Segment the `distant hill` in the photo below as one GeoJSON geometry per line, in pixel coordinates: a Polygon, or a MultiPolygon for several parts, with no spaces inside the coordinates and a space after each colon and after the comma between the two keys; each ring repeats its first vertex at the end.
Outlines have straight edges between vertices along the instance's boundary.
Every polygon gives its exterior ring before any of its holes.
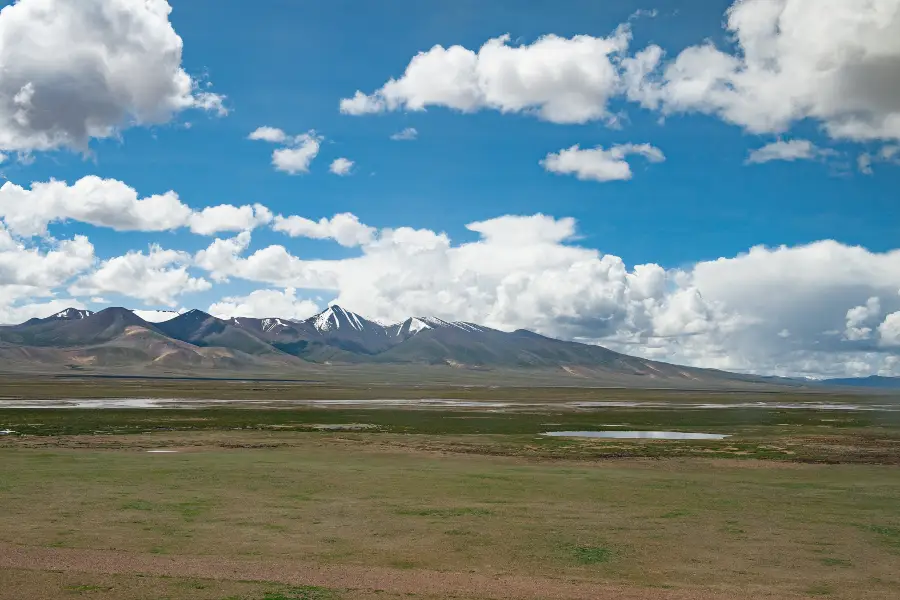
{"type": "Polygon", "coordinates": [[[558,340],[524,330],[506,332],[467,322],[451,322],[432,317],[413,317],[392,325],[378,323],[335,305],[302,322],[278,317],[219,319],[198,309],[171,316],[145,312],[156,322],[149,322],[139,316],[142,312],[113,307],[94,313],[71,308],[46,318],[0,328],[0,363],[6,368],[40,369],[46,371],[71,371],[149,373],[164,372],[193,373],[294,374],[342,365],[388,371],[415,382],[417,373],[437,368],[459,372],[460,381],[467,373],[532,373],[563,384],[635,387],[719,388],[788,385],[793,383],[717,371],[678,366],[622,354],[603,347],[558,340]]]}

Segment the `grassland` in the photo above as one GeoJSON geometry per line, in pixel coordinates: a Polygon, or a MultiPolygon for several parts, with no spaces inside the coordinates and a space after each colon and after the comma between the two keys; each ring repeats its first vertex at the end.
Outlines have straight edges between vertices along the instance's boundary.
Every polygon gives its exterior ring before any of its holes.
{"type": "Polygon", "coordinates": [[[426,379],[427,383],[398,383],[396,379],[386,383],[366,373],[337,371],[340,376],[292,381],[288,380],[208,379],[70,376],[19,377],[0,374],[0,398],[35,399],[122,398],[174,398],[277,402],[299,400],[333,400],[394,398],[401,399],[440,398],[545,403],[602,400],[640,401],[647,400],[727,402],[812,400],[821,401],[844,401],[850,398],[855,402],[900,402],[900,395],[878,394],[859,395],[832,388],[810,388],[758,387],[748,390],[741,390],[629,389],[604,386],[592,387],[589,382],[570,378],[567,385],[558,384],[559,378],[544,377],[541,384],[520,385],[508,383],[504,372],[483,374],[483,381],[477,384],[439,383],[426,379]]]}
{"type": "Polygon", "coordinates": [[[162,410],[0,409],[0,428],[17,432],[0,438],[0,598],[47,598],[227,600],[599,598],[654,599],[786,598],[883,599],[900,598],[900,423],[895,412],[776,409],[609,408],[589,411],[554,408],[551,402],[513,411],[284,408],[217,408],[162,410]],[[721,442],[558,439],[538,435],[547,430],[612,430],[625,428],[715,432],[732,435],[721,442]]]}

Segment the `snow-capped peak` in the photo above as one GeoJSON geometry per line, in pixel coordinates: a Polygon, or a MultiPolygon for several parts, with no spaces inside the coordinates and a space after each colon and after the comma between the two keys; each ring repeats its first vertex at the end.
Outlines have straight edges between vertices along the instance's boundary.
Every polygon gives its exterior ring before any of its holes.
{"type": "Polygon", "coordinates": [[[313,317],[313,324],[316,330],[323,332],[340,329],[342,326],[351,328],[362,332],[365,328],[365,320],[354,313],[345,310],[337,305],[332,305],[320,314],[313,317]]]}
{"type": "Polygon", "coordinates": [[[432,325],[429,325],[427,321],[416,317],[414,317],[409,320],[408,334],[414,334],[427,329],[433,329],[432,325]]]}
{"type": "Polygon", "coordinates": [[[394,337],[398,337],[409,338],[423,331],[437,329],[455,328],[468,332],[481,332],[485,330],[481,327],[467,322],[457,321],[451,322],[435,317],[413,317],[394,325],[390,329],[394,337]]]}
{"type": "Polygon", "coordinates": [[[55,314],[50,318],[57,319],[74,320],[83,319],[90,316],[95,313],[89,310],[70,308],[68,308],[58,313],[55,314]]]}
{"type": "Polygon", "coordinates": [[[428,328],[455,328],[471,332],[476,332],[483,331],[483,328],[477,325],[468,322],[458,321],[449,322],[436,317],[417,317],[413,319],[422,323],[428,328]]]}

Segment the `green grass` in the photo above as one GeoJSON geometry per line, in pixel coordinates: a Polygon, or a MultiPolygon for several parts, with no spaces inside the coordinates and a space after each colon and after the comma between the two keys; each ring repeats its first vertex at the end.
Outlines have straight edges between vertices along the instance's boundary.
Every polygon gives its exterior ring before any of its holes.
{"type": "Polygon", "coordinates": [[[72,586],[69,586],[64,589],[69,592],[75,594],[79,594],[91,592],[105,592],[110,590],[111,588],[106,586],[90,585],[76,585],[72,586]]]}
{"type": "Polygon", "coordinates": [[[303,586],[275,592],[268,592],[263,596],[262,600],[336,600],[338,596],[332,591],[324,588],[312,586],[303,586]]]}
{"type": "Polygon", "coordinates": [[[828,566],[851,567],[852,565],[851,561],[843,559],[832,558],[823,558],[821,562],[823,565],[828,566]]]}
{"type": "MultiPolygon", "coordinates": [[[[210,557],[265,562],[288,560],[301,564],[492,575],[503,574],[660,588],[768,590],[773,598],[803,594],[848,599],[900,597],[900,577],[896,569],[900,532],[900,412],[755,409],[622,408],[578,411],[544,407],[508,412],[461,410],[329,409],[292,407],[283,409],[233,408],[159,410],[0,409],[0,429],[11,428],[23,435],[0,437],[0,542],[75,550],[84,548],[153,555],[210,557]],[[624,428],[722,433],[733,436],[723,441],[586,440],[540,437],[547,430],[620,430],[624,428]],[[362,431],[322,431],[320,425],[369,424],[376,427],[362,431]],[[146,454],[145,449],[165,447],[189,450],[176,454],[146,454]]],[[[144,596],[188,600],[321,600],[342,598],[343,591],[178,578],[154,581],[144,596]]],[[[30,590],[52,589],[104,600],[123,598],[150,580],[131,577],[63,580],[63,574],[43,572],[30,590]]],[[[659,399],[658,395],[614,390],[503,390],[496,392],[501,398],[614,399],[659,399]]],[[[661,396],[683,402],[744,402],[748,395],[676,393],[661,396]]],[[[418,396],[492,399],[484,389],[421,390],[418,396]]],[[[255,394],[314,395],[323,389],[256,384],[255,394]]],[[[395,398],[413,391],[372,388],[325,392],[395,398]]],[[[239,394],[248,385],[199,387],[204,394],[239,394]]],[[[400,598],[388,592],[364,598],[400,598]]]]}
{"type": "Polygon", "coordinates": [[[886,545],[900,549],[900,528],[878,525],[871,525],[866,528],[877,535],[880,541],[886,545]]]}
{"type": "Polygon", "coordinates": [[[580,546],[573,549],[574,556],[579,563],[587,565],[605,563],[609,562],[613,556],[613,551],[608,548],[600,546],[580,546]]]}
{"type": "MultiPolygon", "coordinates": [[[[608,426],[625,424],[634,430],[651,430],[663,428],[691,431],[726,429],[725,434],[735,428],[788,430],[800,427],[822,427],[824,418],[833,418],[834,411],[755,409],[675,409],[598,409],[587,412],[561,411],[476,413],[472,411],[365,409],[334,410],[311,408],[297,408],[274,410],[223,408],[151,410],[145,409],[0,409],[0,426],[28,435],[134,434],[148,432],[212,430],[269,430],[275,428],[308,431],[319,424],[371,424],[388,433],[410,433],[436,435],[468,434],[534,435],[550,430],[578,430],[597,431],[622,429],[608,426]]],[[[827,421],[827,430],[874,428],[900,428],[900,412],[858,411],[843,415],[840,421],[827,421]]],[[[558,438],[546,438],[540,444],[564,444],[572,441],[558,438]]]]}
{"type": "MultiPolygon", "coordinates": [[[[200,445],[197,452],[162,456],[130,451],[0,448],[0,472],[9,485],[0,514],[0,541],[44,547],[64,538],[66,548],[115,548],[122,552],[183,556],[220,556],[260,561],[290,560],[303,563],[460,572],[504,573],[553,578],[589,578],[640,586],[761,586],[786,593],[801,580],[810,589],[839,571],[852,588],[900,592],[895,566],[900,512],[900,472],[896,468],[864,465],[741,466],[737,461],[616,461],[604,463],[557,462],[474,454],[448,454],[382,445],[387,441],[405,442],[406,437],[383,434],[323,435],[316,433],[278,433],[293,440],[289,447],[242,450],[240,444],[263,433],[234,432],[214,435],[214,441],[234,440],[234,449],[200,445]],[[810,552],[810,545],[828,539],[827,554],[810,552]],[[864,514],[869,524],[857,525],[864,514]],[[61,523],[68,533],[60,538],[61,523]]],[[[187,446],[207,439],[205,432],[166,435],[187,446]]],[[[437,436],[421,436],[420,444],[447,444],[437,436]]],[[[181,599],[188,591],[213,592],[182,585],[181,599]]]]}
{"type": "Polygon", "coordinates": [[[396,514],[404,516],[428,516],[446,518],[468,516],[488,516],[492,514],[490,510],[479,508],[469,508],[464,507],[460,508],[440,508],[418,509],[397,509],[396,514]]]}

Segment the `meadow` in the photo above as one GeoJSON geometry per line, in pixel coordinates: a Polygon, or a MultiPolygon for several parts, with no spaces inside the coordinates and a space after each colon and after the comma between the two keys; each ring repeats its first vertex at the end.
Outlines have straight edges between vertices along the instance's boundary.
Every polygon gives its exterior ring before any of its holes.
{"type": "MultiPolygon", "coordinates": [[[[0,446],[0,598],[51,598],[212,600],[585,598],[682,599],[778,598],[893,599],[900,595],[900,412],[866,409],[894,399],[847,397],[859,410],[783,409],[786,397],[777,395],[769,407],[699,409],[682,407],[554,408],[550,402],[513,410],[286,407],[278,409],[249,406],[164,409],[0,409],[0,446]],[[542,431],[615,431],[624,429],[722,433],[730,438],[698,441],[549,438],[542,431]]],[[[642,398],[673,397],[644,391],[642,398]]],[[[697,393],[683,402],[711,399],[697,393]]],[[[497,398],[482,389],[480,399],[497,398]]]]}

